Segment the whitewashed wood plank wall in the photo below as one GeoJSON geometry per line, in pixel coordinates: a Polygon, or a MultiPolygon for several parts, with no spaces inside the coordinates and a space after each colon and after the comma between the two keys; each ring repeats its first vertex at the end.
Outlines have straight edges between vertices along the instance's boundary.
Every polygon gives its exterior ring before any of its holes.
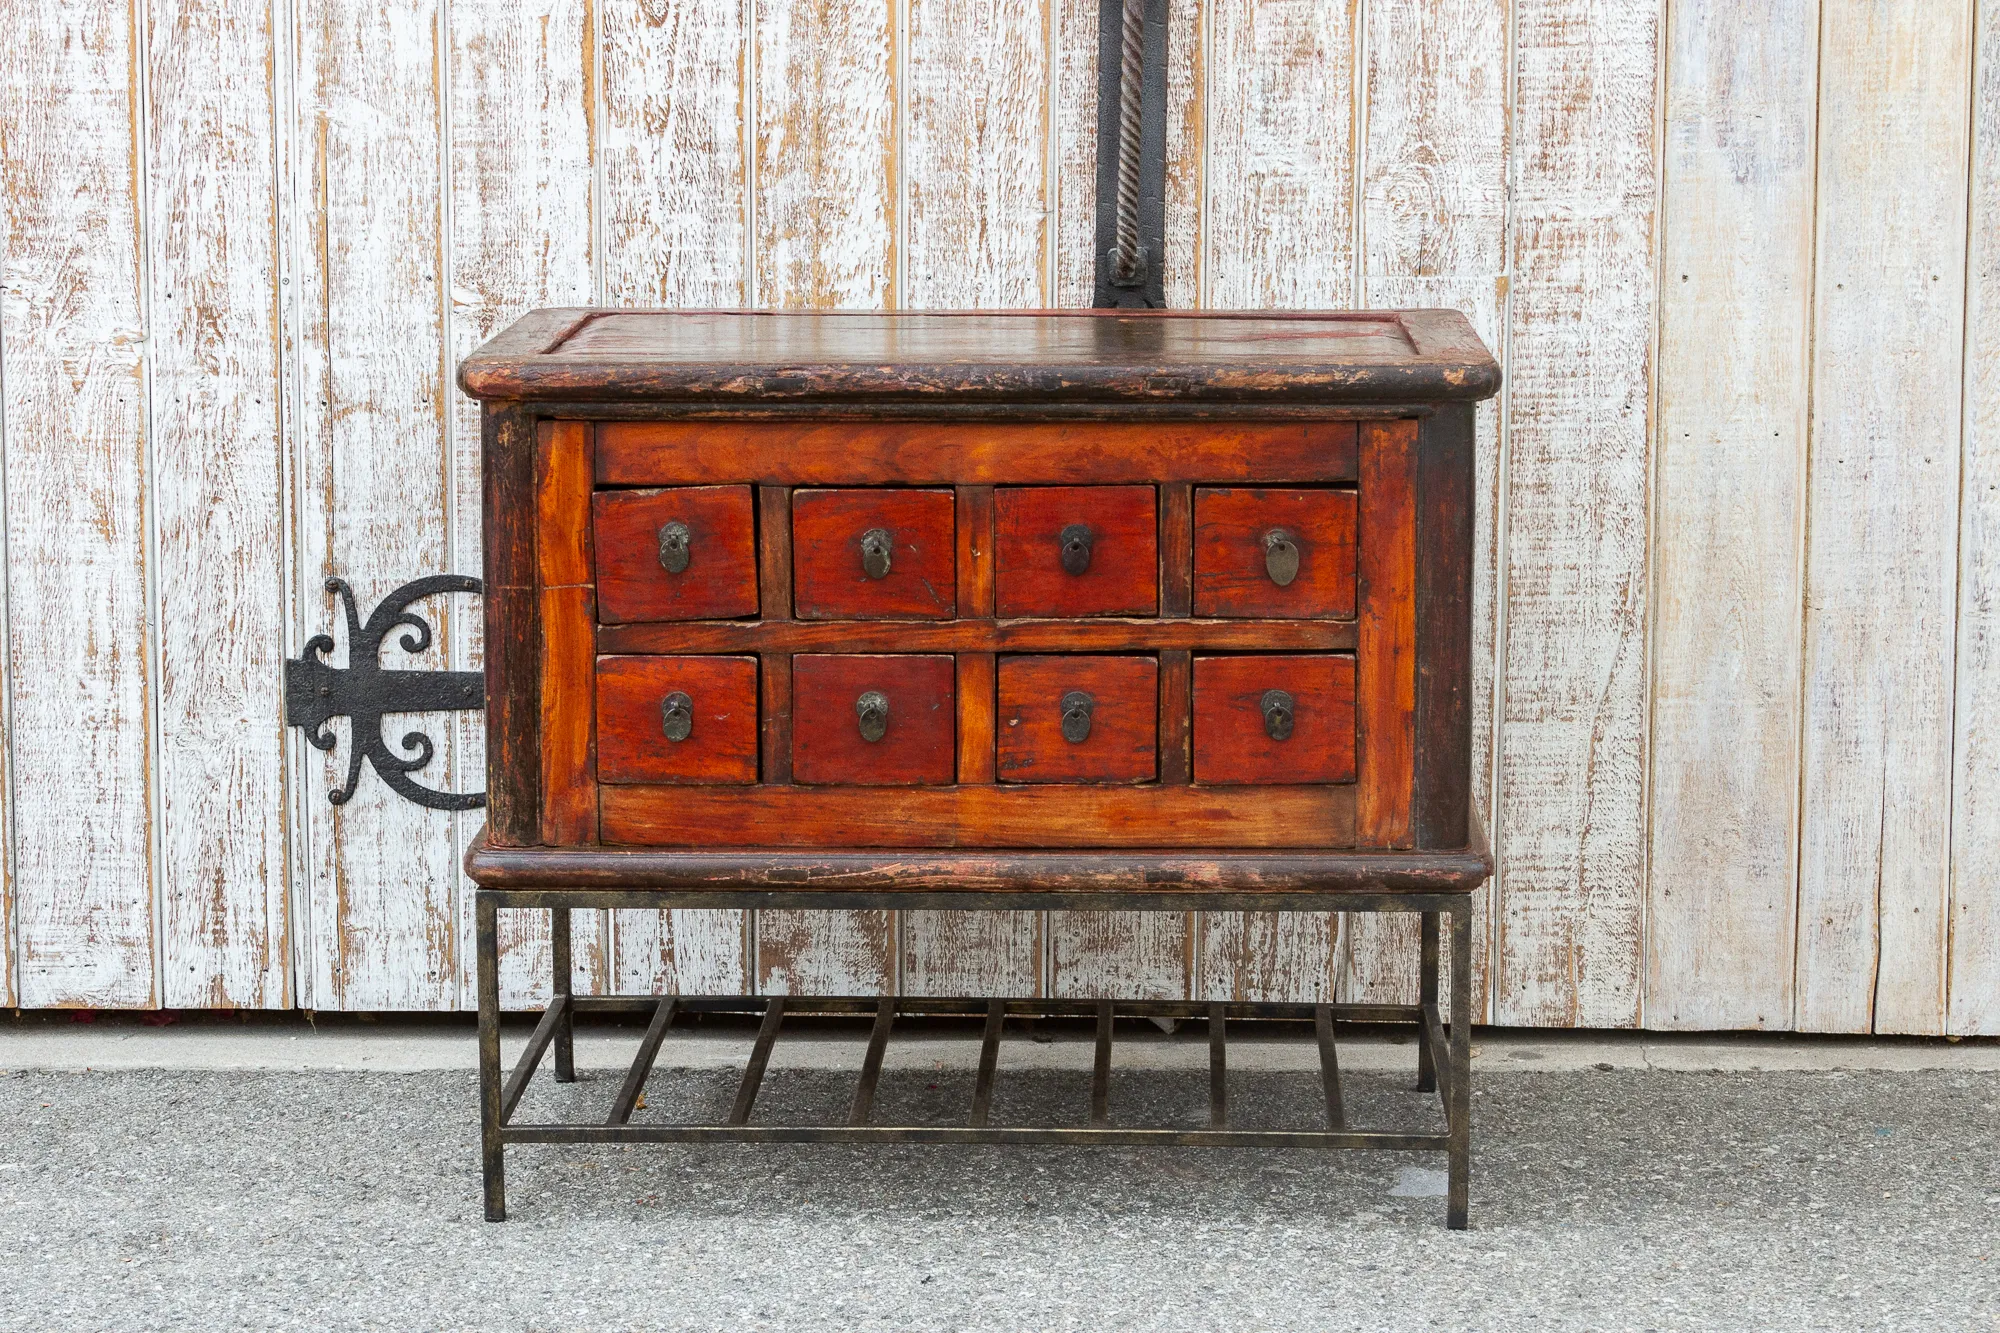
{"type": "MultiPolygon", "coordinates": [[[[326,803],[345,766],[282,727],[282,661],[340,619],[323,581],[346,578],[366,608],[407,577],[478,567],[477,414],[452,385],[456,359],[537,304],[946,308],[1083,305],[1091,290],[1097,0],[64,0],[21,0],[0,69],[0,473],[5,523],[0,604],[0,1003],[30,1007],[464,1008],[469,1002],[470,893],[457,864],[479,821],[404,805],[369,774],[346,807],[326,803]]],[[[1475,753],[1500,863],[1475,957],[1486,1016],[1501,1024],[2000,1034],[2000,0],[1171,0],[1167,292],[1179,307],[1452,306],[1468,312],[1506,366],[1506,391],[1481,413],[1475,753]]],[[[579,980],[587,987],[1242,996],[1409,995],[1409,922],[1225,915],[630,912],[578,921],[579,980]]],[[[477,717],[433,719],[433,784],[475,786],[483,762],[477,717]]],[[[547,925],[525,913],[503,924],[510,1001],[543,992],[547,925]]],[[[415,666],[476,666],[480,620],[460,598],[415,666]]]]}

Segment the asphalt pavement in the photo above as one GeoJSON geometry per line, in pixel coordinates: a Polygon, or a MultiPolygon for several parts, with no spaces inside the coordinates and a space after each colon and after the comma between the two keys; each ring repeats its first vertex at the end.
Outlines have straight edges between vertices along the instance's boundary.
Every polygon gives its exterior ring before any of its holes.
{"type": "MultiPolygon", "coordinates": [[[[1862,1058],[1795,1059],[1811,1043],[1735,1048],[1793,1053],[1755,1068],[1675,1069],[1635,1060],[1492,1059],[1493,1035],[1476,1080],[1472,1231],[1444,1230],[1440,1155],[1246,1150],[757,1145],[510,1149],[510,1222],[481,1220],[472,1081],[464,1067],[357,1073],[315,1068],[86,1068],[32,1053],[0,1031],[0,1329],[892,1329],[903,1330],[1794,1329],[2000,1328],[2000,1079],[1992,1045],[1844,1047],[1862,1058]]],[[[1207,1107],[1199,1035],[1185,1034],[1124,1060],[1111,1083],[1116,1122],[1199,1125],[1207,1107]]],[[[1088,1034],[1008,1047],[994,1120],[1051,1123],[1086,1106],[1088,1034]]],[[[966,1039],[949,1056],[901,1063],[884,1076],[879,1115],[918,1123],[963,1115],[977,1043],[966,1039]]],[[[1309,1124],[1318,1089],[1310,1071],[1252,1057],[1232,1073],[1232,1112],[1247,1124],[1309,1124]]],[[[775,1066],[757,1116],[773,1123],[844,1107],[853,1075],[818,1056],[775,1066]]],[[[1348,1100],[1357,1123],[1423,1123],[1430,1111],[1386,1046],[1353,1061],[1348,1100]]],[[[735,1088],[731,1072],[669,1051],[639,1118],[719,1115],[735,1088]]],[[[606,1059],[568,1086],[536,1082],[522,1114],[601,1115],[619,1080],[606,1059]]],[[[859,1038],[822,1051],[856,1056],[859,1038]]]]}

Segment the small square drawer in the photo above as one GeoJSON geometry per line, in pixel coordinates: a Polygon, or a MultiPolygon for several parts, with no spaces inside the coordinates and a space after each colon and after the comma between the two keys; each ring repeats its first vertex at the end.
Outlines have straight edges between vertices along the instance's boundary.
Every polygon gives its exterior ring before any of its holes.
{"type": "Polygon", "coordinates": [[[1355,614],[1357,497],[1353,491],[1199,488],[1194,501],[1194,615],[1208,617],[1352,618],[1355,614]]]}
{"type": "Polygon", "coordinates": [[[955,613],[955,496],[950,490],[816,489],[796,491],[793,496],[793,556],[795,614],[802,619],[875,618],[900,619],[951,619],[955,613]]]}
{"type": "Polygon", "coordinates": [[[955,659],[949,655],[799,655],[793,658],[793,761],[795,782],[810,784],[877,786],[888,785],[950,785],[956,778],[955,659]]]}
{"type": "Polygon", "coordinates": [[[609,783],[751,784],[758,778],[758,661],[747,657],[618,657],[600,657],[596,664],[597,724],[597,766],[599,781],[609,783]]]}
{"type": "Polygon", "coordinates": [[[599,492],[593,496],[593,531],[600,619],[608,623],[643,621],[732,618],[757,614],[759,608],[752,489],[738,485],[599,492]]]}
{"type": "Polygon", "coordinates": [[[1158,671],[1154,657],[1022,656],[1002,658],[998,664],[997,774],[1003,782],[1143,783],[1157,777],[1158,671]]]}
{"type": "Polygon", "coordinates": [[[1311,784],[1352,782],[1355,777],[1355,665],[1352,656],[1329,655],[1197,656],[1193,663],[1193,765],[1195,782],[1206,784],[1311,784]]]}
{"type": "Polygon", "coordinates": [[[1005,487],[996,491],[996,614],[1002,618],[1155,614],[1158,606],[1158,529],[1155,491],[1152,486],[1005,487]]]}

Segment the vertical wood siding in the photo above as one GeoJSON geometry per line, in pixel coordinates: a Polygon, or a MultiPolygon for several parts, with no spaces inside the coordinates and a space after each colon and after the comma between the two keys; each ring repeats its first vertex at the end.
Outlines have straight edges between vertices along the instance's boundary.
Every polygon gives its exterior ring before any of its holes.
{"type": "MultiPolygon", "coordinates": [[[[1500,858],[1474,966],[1485,1012],[1501,1023],[2000,1034],[2000,317],[2000,48],[1991,1],[1172,0],[1165,285],[1174,307],[1450,306],[1466,310],[1505,363],[1506,391],[1480,413],[1474,703],[1478,802],[1500,858]]],[[[469,1002],[469,888],[457,863],[479,820],[409,807],[367,772],[351,804],[326,803],[346,766],[282,728],[281,658],[340,621],[323,580],[352,582],[363,610],[408,577],[478,567],[478,417],[451,384],[455,359],[524,309],[554,303],[881,308],[1084,306],[1093,287],[1097,0],[317,0],[245,9],[205,0],[26,6],[0,77],[0,482],[6,510],[0,696],[0,1004],[449,1009],[469,1002]]],[[[1409,922],[1258,915],[633,912],[575,920],[581,987],[1388,998],[1414,985],[1409,922]]],[[[526,913],[503,922],[507,1003],[546,993],[547,923],[526,913]]],[[[425,783],[478,785],[479,722],[425,718],[438,751],[425,783]]],[[[440,640],[411,666],[476,667],[480,621],[459,598],[430,608],[440,640]]]]}

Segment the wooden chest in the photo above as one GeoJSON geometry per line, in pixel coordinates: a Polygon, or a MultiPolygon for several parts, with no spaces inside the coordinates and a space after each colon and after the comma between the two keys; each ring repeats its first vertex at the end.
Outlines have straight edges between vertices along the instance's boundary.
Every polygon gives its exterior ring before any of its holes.
{"type": "Polygon", "coordinates": [[[1497,366],[1458,314],[762,314],[545,310],[526,317],[463,363],[461,385],[484,402],[489,848],[830,849],[1080,849],[1131,854],[1207,850],[1457,849],[1467,846],[1474,402],[1495,391],[1497,366]]]}

